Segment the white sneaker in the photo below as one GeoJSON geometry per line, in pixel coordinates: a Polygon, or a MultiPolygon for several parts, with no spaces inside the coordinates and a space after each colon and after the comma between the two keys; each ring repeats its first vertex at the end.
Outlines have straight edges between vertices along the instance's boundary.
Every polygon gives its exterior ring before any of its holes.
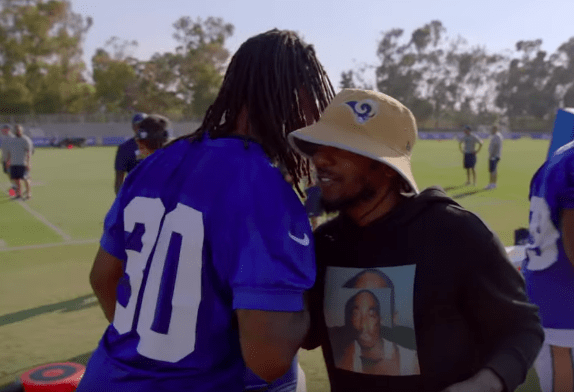
{"type": "Polygon", "coordinates": [[[493,189],[494,185],[495,184],[488,184],[484,189],[484,190],[488,190],[493,189]]]}

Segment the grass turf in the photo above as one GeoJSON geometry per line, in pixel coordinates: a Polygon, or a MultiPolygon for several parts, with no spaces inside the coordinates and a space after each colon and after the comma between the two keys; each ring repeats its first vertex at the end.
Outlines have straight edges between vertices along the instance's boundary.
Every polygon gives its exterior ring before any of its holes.
{"type": "MultiPolygon", "coordinates": [[[[0,202],[0,386],[9,383],[20,373],[41,363],[72,360],[85,363],[107,324],[92,294],[87,277],[97,246],[96,240],[100,235],[104,216],[113,200],[113,159],[115,148],[98,147],[81,149],[38,149],[33,158],[32,178],[33,182],[33,199],[25,202],[29,210],[24,209],[21,203],[12,201],[1,194],[0,202]],[[46,221],[55,227],[46,226],[46,221]]],[[[419,141],[414,150],[413,171],[420,189],[436,184],[440,185],[462,205],[482,217],[491,228],[497,232],[505,245],[512,245],[514,229],[528,224],[528,184],[533,173],[543,161],[548,147],[548,142],[525,139],[505,142],[502,160],[499,165],[499,188],[489,191],[482,189],[488,182],[486,149],[479,154],[477,167],[478,187],[463,186],[466,176],[462,167],[462,156],[455,141],[419,141]]],[[[302,351],[299,358],[307,376],[308,390],[321,392],[330,390],[320,350],[302,351]]],[[[538,391],[535,373],[531,371],[521,391],[538,391]]],[[[0,179],[0,189],[9,186],[5,177],[0,179]]]]}

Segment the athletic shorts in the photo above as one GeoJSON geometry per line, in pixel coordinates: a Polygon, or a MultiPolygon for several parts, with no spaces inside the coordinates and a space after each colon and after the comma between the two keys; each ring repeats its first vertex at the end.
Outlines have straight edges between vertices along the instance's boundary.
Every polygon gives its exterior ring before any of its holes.
{"type": "Polygon", "coordinates": [[[474,168],[476,163],[476,155],[472,153],[465,153],[464,156],[464,168],[467,169],[474,168]]]}
{"type": "Polygon", "coordinates": [[[4,173],[8,173],[8,167],[7,162],[2,162],[2,166],[3,170],[4,173]]]}
{"type": "Polygon", "coordinates": [[[18,179],[24,179],[28,177],[28,173],[26,167],[27,166],[19,165],[14,165],[10,166],[10,175],[11,179],[15,180],[18,179]]]}
{"type": "Polygon", "coordinates": [[[495,173],[497,170],[497,165],[500,159],[501,158],[490,158],[489,161],[489,172],[491,173],[495,173]]]}

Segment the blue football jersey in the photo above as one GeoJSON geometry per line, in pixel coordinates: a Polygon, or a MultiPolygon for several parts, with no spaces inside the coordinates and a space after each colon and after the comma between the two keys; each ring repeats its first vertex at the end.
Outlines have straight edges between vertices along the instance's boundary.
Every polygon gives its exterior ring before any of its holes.
{"type": "Polygon", "coordinates": [[[118,285],[115,314],[88,366],[79,391],[101,390],[112,391],[242,391],[245,371],[234,313],[235,309],[255,309],[269,311],[299,311],[303,309],[303,292],[314,284],[315,266],[311,229],[303,206],[294,191],[270,161],[259,144],[237,137],[211,139],[205,137],[200,141],[181,140],[156,152],[141,162],[130,174],[105,219],[101,247],[123,262],[124,273],[118,285]]]}
{"type": "Polygon", "coordinates": [[[526,250],[526,258],[523,264],[523,272],[526,282],[527,291],[531,301],[539,306],[542,324],[545,328],[562,329],[574,329],[574,269],[564,251],[562,236],[560,232],[560,217],[563,209],[574,209],[574,141],[559,149],[535,174],[531,183],[530,196],[530,243],[526,250]]]}

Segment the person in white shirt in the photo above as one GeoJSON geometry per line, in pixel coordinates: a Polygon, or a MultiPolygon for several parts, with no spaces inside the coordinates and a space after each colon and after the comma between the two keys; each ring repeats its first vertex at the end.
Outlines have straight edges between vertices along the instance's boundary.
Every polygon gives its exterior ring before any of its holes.
{"type": "Polygon", "coordinates": [[[491,132],[492,137],[491,137],[489,145],[489,166],[490,180],[489,184],[484,189],[493,189],[497,187],[497,166],[501,156],[503,138],[501,133],[498,131],[498,127],[496,125],[492,127],[491,132]]]}
{"type": "Polygon", "coordinates": [[[467,177],[467,181],[465,185],[471,185],[471,174],[472,176],[472,184],[476,187],[476,171],[475,173],[476,156],[482,147],[482,140],[477,136],[471,132],[471,128],[468,125],[464,127],[464,136],[460,139],[459,144],[459,149],[463,154],[464,158],[463,162],[463,166],[466,171],[467,177]]]}
{"type": "Polygon", "coordinates": [[[10,173],[11,179],[15,181],[16,185],[16,193],[15,198],[22,198],[21,180],[23,180],[26,187],[26,194],[23,198],[27,199],[31,198],[31,190],[29,176],[31,156],[33,152],[33,145],[31,139],[23,134],[23,127],[20,125],[16,125],[15,129],[16,137],[10,140],[8,147],[8,160],[10,163],[10,173]]]}
{"type": "Polygon", "coordinates": [[[3,171],[7,176],[11,183],[10,193],[9,191],[10,196],[14,196],[16,191],[15,181],[11,179],[9,168],[10,165],[8,159],[8,146],[11,139],[14,138],[14,134],[12,133],[10,125],[6,124],[2,126],[0,134],[0,144],[2,156],[2,165],[3,171]]]}

